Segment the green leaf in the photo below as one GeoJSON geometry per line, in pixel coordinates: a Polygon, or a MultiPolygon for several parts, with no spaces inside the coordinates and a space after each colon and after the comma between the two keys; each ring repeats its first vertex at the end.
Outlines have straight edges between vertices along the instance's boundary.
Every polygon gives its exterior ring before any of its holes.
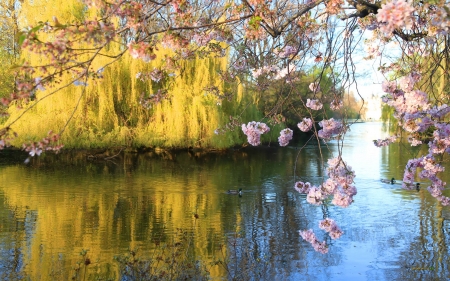
{"type": "Polygon", "coordinates": [[[32,28],[29,32],[36,32],[40,30],[43,26],[43,24],[39,24],[41,25],[38,25],[32,28]]]}
{"type": "Polygon", "coordinates": [[[20,32],[18,37],[18,41],[19,45],[22,45],[24,41],[27,37],[27,33],[23,32],[20,32]]]}
{"type": "Polygon", "coordinates": [[[34,27],[30,30],[25,32],[19,32],[18,39],[19,46],[20,45],[22,45],[25,40],[28,36],[29,33],[34,33],[40,30],[40,29],[45,25],[41,24],[34,27]]]}
{"type": "Polygon", "coordinates": [[[258,29],[261,21],[262,21],[262,18],[258,16],[253,16],[249,21],[249,25],[256,29],[258,29]]]}

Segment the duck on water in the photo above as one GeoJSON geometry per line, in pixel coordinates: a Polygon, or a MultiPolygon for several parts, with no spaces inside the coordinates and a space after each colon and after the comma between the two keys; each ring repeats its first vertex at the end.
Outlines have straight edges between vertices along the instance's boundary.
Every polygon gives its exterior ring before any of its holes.
{"type": "MultiPolygon", "coordinates": [[[[391,178],[391,180],[385,179],[381,179],[381,182],[391,184],[395,184],[396,182],[395,178],[391,178]]],[[[418,182],[413,185],[415,186],[417,191],[421,190],[420,189],[420,183],[418,182]]]]}
{"type": "Polygon", "coordinates": [[[228,189],[227,194],[234,195],[242,195],[242,188],[239,188],[239,190],[229,190],[228,189]]]}
{"type": "Polygon", "coordinates": [[[395,178],[391,178],[391,180],[385,179],[381,179],[381,182],[385,183],[394,184],[396,183],[395,178]]]}

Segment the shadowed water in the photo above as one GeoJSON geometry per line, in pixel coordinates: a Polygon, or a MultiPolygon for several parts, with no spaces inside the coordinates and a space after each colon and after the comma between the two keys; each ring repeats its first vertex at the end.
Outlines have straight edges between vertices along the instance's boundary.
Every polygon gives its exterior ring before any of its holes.
{"type": "Polygon", "coordinates": [[[316,144],[312,142],[300,150],[302,146],[249,148],[221,153],[168,152],[136,154],[122,154],[110,160],[87,160],[86,155],[71,153],[34,159],[30,165],[23,165],[23,155],[18,161],[3,152],[0,156],[0,280],[70,280],[76,271],[81,251],[86,250],[91,263],[87,268],[86,280],[94,280],[100,276],[117,279],[119,275],[118,264],[112,258],[133,249],[144,259],[152,258],[157,248],[178,243],[181,233],[188,236],[190,254],[203,263],[212,279],[295,280],[442,280],[450,278],[448,265],[449,217],[448,207],[443,207],[427,193],[425,181],[421,191],[402,190],[399,184],[383,184],[379,178],[402,178],[403,168],[412,151],[399,145],[381,149],[374,146],[371,140],[387,136],[380,123],[353,124],[345,141],[343,158],[356,172],[356,185],[358,189],[354,204],[345,209],[331,205],[319,207],[306,204],[305,197],[292,190],[295,179],[319,184],[325,177],[323,160],[337,153],[337,143],[329,143],[320,153],[316,144]],[[317,254],[298,234],[298,230],[313,228],[320,239],[326,239],[330,246],[328,255],[317,254]],[[318,227],[318,223],[326,215],[336,220],[345,233],[340,240],[329,240],[318,227]],[[241,196],[226,194],[227,189],[241,189],[245,192],[241,196]]]}

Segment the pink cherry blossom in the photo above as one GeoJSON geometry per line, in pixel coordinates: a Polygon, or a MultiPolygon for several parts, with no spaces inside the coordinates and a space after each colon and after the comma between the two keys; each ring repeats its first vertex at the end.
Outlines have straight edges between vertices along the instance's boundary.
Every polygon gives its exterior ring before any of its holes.
{"type": "Polygon", "coordinates": [[[311,119],[309,118],[303,118],[303,121],[297,124],[298,127],[301,131],[306,132],[310,131],[312,127],[313,124],[311,119]]]}
{"type": "Polygon", "coordinates": [[[309,190],[307,196],[307,202],[314,205],[321,205],[323,200],[325,199],[326,194],[324,194],[320,188],[315,186],[312,186],[309,190]]]}
{"type": "Polygon", "coordinates": [[[422,141],[412,137],[408,137],[408,141],[411,145],[412,146],[417,146],[422,144],[422,141]]]}
{"type": "Polygon", "coordinates": [[[302,194],[307,194],[311,188],[312,187],[310,183],[308,182],[302,182],[300,181],[295,183],[294,187],[296,191],[302,194]]]}
{"type": "Polygon", "coordinates": [[[317,241],[314,242],[316,243],[312,243],[312,245],[315,250],[316,251],[321,253],[324,254],[328,253],[328,247],[325,241],[321,242],[317,241]]]}
{"type": "Polygon", "coordinates": [[[258,146],[261,142],[260,139],[261,135],[271,130],[270,129],[265,123],[262,123],[253,121],[246,124],[248,125],[242,124],[242,130],[247,137],[250,144],[254,146],[258,146]]]}
{"type": "Polygon", "coordinates": [[[393,136],[388,137],[384,139],[382,139],[374,140],[374,142],[375,146],[379,147],[386,146],[396,141],[397,140],[397,136],[393,135],[393,136]]]}
{"type": "Polygon", "coordinates": [[[335,118],[331,118],[327,120],[323,120],[318,124],[323,128],[318,132],[318,136],[323,139],[328,140],[335,136],[345,132],[345,128],[341,122],[334,119],[335,118]]]}
{"type": "Polygon", "coordinates": [[[278,66],[272,65],[270,66],[264,66],[264,67],[252,70],[252,75],[255,79],[262,75],[272,76],[276,76],[280,69],[278,66]]]}
{"type": "Polygon", "coordinates": [[[201,34],[196,33],[193,37],[193,41],[199,46],[205,46],[212,40],[211,35],[212,34],[201,34]]]}
{"type": "Polygon", "coordinates": [[[320,101],[316,99],[312,100],[311,99],[307,99],[306,106],[314,110],[318,110],[322,109],[323,105],[320,101]]]}
{"type": "Polygon", "coordinates": [[[329,178],[321,185],[321,190],[323,191],[326,196],[330,195],[334,193],[338,187],[338,183],[333,179],[329,178]]]}
{"type": "Polygon", "coordinates": [[[60,144],[56,144],[59,142],[60,136],[57,134],[55,134],[51,131],[49,131],[47,137],[43,138],[41,141],[37,142],[31,142],[27,144],[23,144],[22,149],[28,152],[31,157],[38,156],[39,156],[45,151],[53,151],[57,153],[64,147],[60,144]]]}
{"type": "Polygon", "coordinates": [[[341,109],[343,106],[343,101],[338,99],[334,99],[330,104],[330,109],[335,111],[341,109]]]}
{"type": "Polygon", "coordinates": [[[395,81],[383,81],[382,84],[382,88],[383,92],[390,93],[394,93],[394,91],[395,91],[397,87],[395,81]]]}
{"type": "Polygon", "coordinates": [[[337,192],[338,193],[335,193],[333,198],[332,203],[333,204],[340,207],[345,208],[349,206],[353,201],[353,199],[349,196],[348,195],[337,192]]]}
{"type": "Polygon", "coordinates": [[[414,86],[415,82],[412,76],[410,74],[409,76],[405,76],[400,78],[398,81],[399,81],[399,85],[400,89],[401,89],[405,92],[407,92],[412,91],[414,86]]]}
{"type": "Polygon", "coordinates": [[[308,229],[310,230],[300,231],[299,232],[300,236],[306,241],[312,243],[316,240],[316,237],[312,229],[308,229]]]}
{"type": "Polygon", "coordinates": [[[337,14],[341,9],[341,5],[345,4],[343,0],[331,0],[327,2],[326,7],[326,12],[329,14],[337,14]]]}
{"type": "Polygon", "coordinates": [[[407,28],[411,28],[413,20],[412,15],[415,10],[412,6],[411,3],[403,0],[393,0],[385,3],[381,5],[381,9],[377,10],[377,20],[380,24],[380,30],[388,36],[390,36],[395,29],[407,28]]]}
{"type": "Polygon", "coordinates": [[[150,72],[149,75],[152,81],[153,80],[155,82],[160,82],[164,77],[164,73],[161,69],[157,68],[154,68],[153,71],[150,72]]]}
{"type": "Polygon", "coordinates": [[[327,218],[319,222],[319,228],[320,228],[329,233],[330,237],[333,239],[337,239],[341,237],[343,233],[342,231],[333,219],[327,218]]]}
{"type": "Polygon", "coordinates": [[[281,58],[287,58],[292,56],[296,54],[297,52],[297,48],[293,47],[294,46],[286,45],[279,53],[278,51],[278,56],[281,58]]]}
{"type": "Polygon", "coordinates": [[[300,236],[306,241],[310,243],[316,251],[317,251],[324,254],[328,252],[328,246],[327,246],[325,241],[322,242],[318,241],[316,236],[312,230],[310,228],[309,230],[301,231],[299,231],[300,236]]]}
{"type": "Polygon", "coordinates": [[[320,91],[320,86],[319,82],[312,82],[314,83],[310,83],[309,88],[312,92],[316,93],[320,91]]]}
{"type": "Polygon", "coordinates": [[[428,97],[426,93],[422,91],[418,90],[413,90],[415,91],[405,92],[404,95],[405,102],[406,108],[406,112],[409,113],[416,113],[420,111],[421,110],[427,110],[429,107],[428,101],[428,97]]]}
{"type": "Polygon", "coordinates": [[[280,133],[280,138],[279,136],[278,141],[280,145],[281,146],[286,146],[288,145],[290,140],[292,139],[293,135],[293,131],[291,129],[287,128],[285,129],[283,129],[280,133]]]}
{"type": "Polygon", "coordinates": [[[327,175],[339,184],[339,185],[344,186],[353,184],[353,181],[355,177],[355,173],[352,168],[352,167],[348,165],[345,161],[343,161],[341,157],[335,157],[337,158],[332,158],[328,160],[327,175]]]}
{"type": "Polygon", "coordinates": [[[148,62],[155,59],[156,55],[153,53],[152,48],[150,44],[144,42],[136,43],[131,43],[131,41],[128,45],[129,51],[131,56],[136,59],[139,58],[143,60],[144,62],[148,62]]]}

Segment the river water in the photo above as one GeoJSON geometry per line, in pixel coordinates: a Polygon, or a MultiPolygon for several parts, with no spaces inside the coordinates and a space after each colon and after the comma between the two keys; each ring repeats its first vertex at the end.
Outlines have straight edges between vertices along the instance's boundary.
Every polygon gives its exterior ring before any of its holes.
{"type": "Polygon", "coordinates": [[[400,145],[376,149],[371,140],[387,136],[381,123],[353,124],[343,147],[343,158],[355,170],[358,193],[353,204],[345,209],[329,205],[320,207],[309,205],[303,196],[293,190],[293,183],[299,179],[319,184],[325,177],[323,161],[337,153],[337,143],[331,142],[320,151],[314,142],[281,148],[276,145],[213,153],[189,152],[150,152],[138,154],[121,154],[108,160],[90,159],[78,153],[42,156],[25,165],[23,156],[13,158],[4,152],[0,156],[0,280],[117,280],[122,267],[113,257],[134,251],[141,260],[154,260],[153,267],[162,279],[168,268],[158,271],[158,257],[173,253],[176,247],[183,249],[181,255],[200,261],[196,264],[208,272],[211,280],[402,280],[449,280],[449,208],[442,206],[428,194],[425,188],[419,191],[402,190],[399,184],[390,185],[381,182],[380,178],[401,178],[407,159],[418,153],[400,145]],[[297,234],[299,230],[313,229],[321,240],[327,238],[317,225],[324,215],[335,219],[345,234],[338,240],[329,240],[329,253],[324,255],[317,252],[297,234]],[[243,196],[225,194],[227,189],[243,189],[243,196]]]}

